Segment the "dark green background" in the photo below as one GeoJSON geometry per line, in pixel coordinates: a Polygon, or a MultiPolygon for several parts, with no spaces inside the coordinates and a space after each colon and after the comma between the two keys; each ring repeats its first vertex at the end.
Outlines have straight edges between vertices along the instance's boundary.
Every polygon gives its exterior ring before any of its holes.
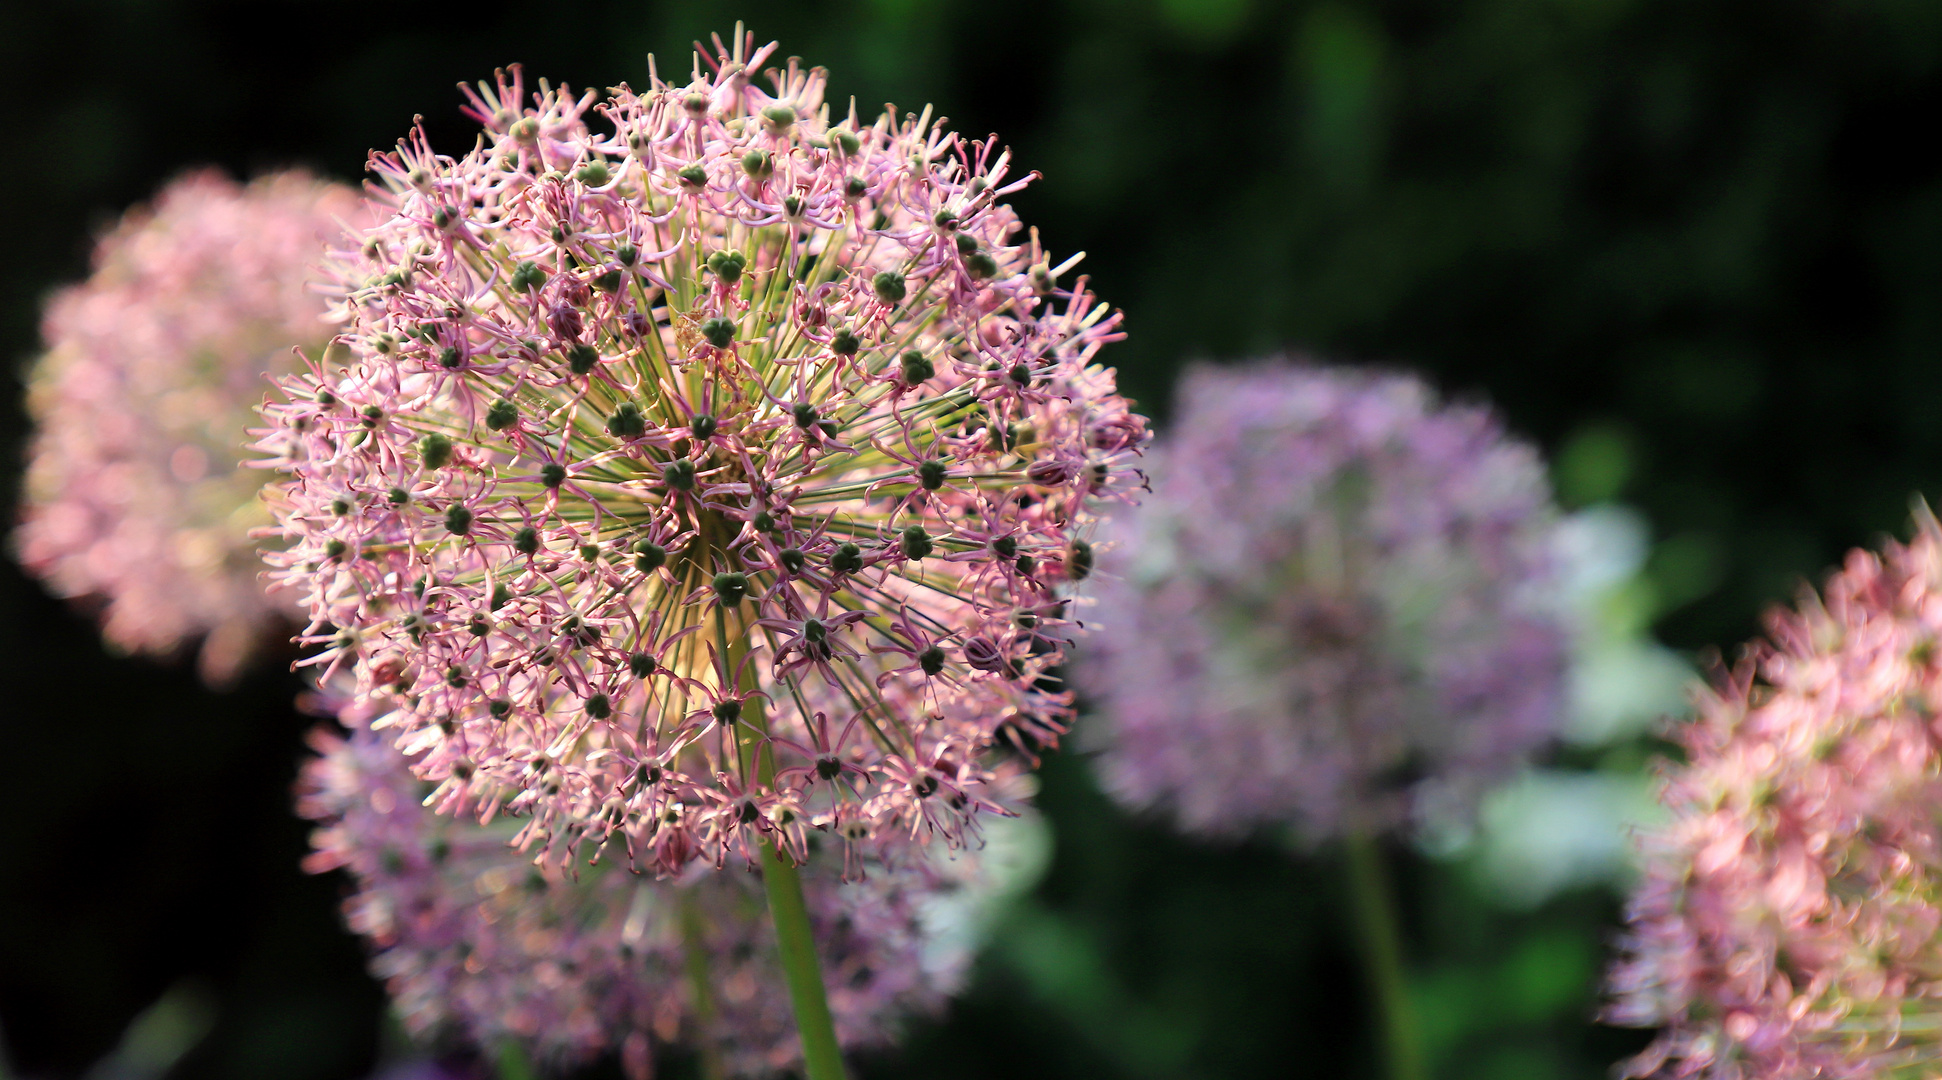
{"type": "MultiPolygon", "coordinates": [[[[1555,456],[1561,494],[1574,505],[1618,496],[1648,512],[1658,541],[1649,567],[1665,641],[1688,651],[1745,639],[1760,612],[1850,547],[1902,526],[1911,493],[1942,489],[1942,7],[1931,0],[1493,0],[1271,4],[1265,0],[1001,0],[691,3],[45,2],[0,5],[0,72],[11,90],[0,192],[10,256],[0,260],[0,355],[27,363],[42,295],[84,273],[90,234],[183,167],[214,161],[239,174],[297,162],[349,180],[421,112],[442,149],[470,146],[453,84],[510,61],[575,86],[644,81],[647,51],[682,70],[689,39],[738,19],[832,73],[835,95],[937,107],[969,134],[998,131],[1045,179],[1015,202],[1057,252],[1085,249],[1099,294],[1126,309],[1131,339],[1112,350],[1126,387],[1158,415],[1181,362],[1292,350],[1420,367],[1456,396],[1486,398],[1555,456]]],[[[85,620],[6,567],[0,585],[0,1021],[17,1071],[74,1076],[112,1045],[131,1015],[185,976],[203,980],[221,1004],[216,1032],[175,1072],[182,1077],[357,1077],[377,1052],[382,1001],[332,910],[341,882],[296,873],[303,832],[286,811],[302,730],[287,677],[271,671],[224,698],[203,693],[180,667],[107,659],[85,620]]],[[[1362,1077],[1377,1071],[1331,854],[1296,860],[1271,843],[1202,851],[1113,812],[1070,756],[1048,762],[1043,801],[1058,834],[1055,866],[953,1013],[861,1070],[870,1077],[1362,1077]]],[[[1464,871],[1395,852],[1439,1077],[1596,1077],[1643,1037],[1591,1023],[1615,898],[1589,889],[1517,917],[1483,904],[1464,871]]],[[[8,382],[0,432],[9,461],[22,443],[17,384],[8,382]]]]}

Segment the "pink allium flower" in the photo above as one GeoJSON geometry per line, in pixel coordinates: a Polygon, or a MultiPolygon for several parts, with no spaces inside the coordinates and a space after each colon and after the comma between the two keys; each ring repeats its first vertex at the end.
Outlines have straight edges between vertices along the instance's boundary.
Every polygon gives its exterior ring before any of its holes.
{"type": "MultiPolygon", "coordinates": [[[[368,729],[349,711],[349,737],[319,730],[312,739],[321,756],[307,763],[299,783],[300,813],[320,823],[306,868],[316,873],[344,867],[356,885],[346,904],[347,921],[374,946],[373,970],[385,981],[407,1027],[421,1036],[455,1035],[491,1053],[510,1039],[550,1069],[562,1069],[614,1051],[635,1075],[646,1075],[653,1043],[681,1042],[714,1053],[735,1075],[766,1075],[797,1064],[799,1049],[759,876],[694,867],[679,879],[658,880],[609,863],[580,868],[569,878],[520,854],[507,845],[512,830],[441,815],[421,804],[428,790],[389,738],[368,729]]],[[[969,954],[931,949],[922,908],[960,879],[914,857],[848,884],[826,859],[811,860],[803,881],[839,1039],[848,1047],[885,1043],[908,1016],[937,1010],[961,980],[969,954]]]]}
{"type": "Polygon", "coordinates": [[[1554,517],[1539,456],[1480,408],[1438,406],[1430,389],[1412,377],[1274,363],[1238,369],[1199,368],[1184,377],[1174,429],[1157,454],[1154,493],[1141,508],[1115,517],[1102,557],[1095,639],[1085,654],[1082,682],[1097,698],[1105,785],[1131,806],[1163,806],[1188,830],[1232,834],[1263,823],[1293,822],[1309,837],[1387,827],[1407,815],[1461,813],[1480,784],[1500,775],[1553,731],[1561,713],[1567,634],[1545,597],[1554,517]]]}
{"type": "Polygon", "coordinates": [[[621,835],[638,863],[672,874],[696,857],[718,864],[767,835],[800,861],[808,829],[834,830],[846,839],[940,834],[954,844],[995,801],[989,751],[998,737],[1050,741],[1065,727],[1070,697],[1047,677],[1073,628],[1064,591],[1090,571],[1091,501],[1139,485],[1133,465],[1145,432],[1093,358],[1118,321],[1017,238],[1007,154],[935,128],[929,117],[829,118],[821,70],[771,70],[772,93],[751,80],[774,46],[743,56],[752,39],[701,57],[691,83],[618,90],[599,106],[611,137],[583,122],[595,99],[544,86],[528,109],[517,69],[471,97],[486,138],[459,160],[432,154],[421,134],[373,161],[395,209],[341,264],[347,369],[289,379],[260,444],[286,476],[272,498],[289,548],[271,555],[275,578],[308,596],[319,663],[347,669],[437,789],[440,810],[530,815],[520,842],[560,854],[621,835]]]}
{"type": "Polygon", "coordinates": [[[296,371],[293,346],[317,349],[331,338],[324,299],[306,288],[306,276],[359,206],[354,191],[295,172],[264,177],[243,188],[209,171],[175,181],[148,207],[132,211],[96,247],[93,277],[54,296],[42,325],[48,350],[30,374],[29,409],[37,425],[16,545],[23,563],[61,595],[103,600],[104,635],[111,646],[160,654],[202,636],[201,670],[213,682],[228,679],[271,627],[295,615],[295,595],[267,596],[253,528],[270,522],[257,497],[263,474],[238,467],[267,374],[296,371]]]}
{"type": "Polygon", "coordinates": [[[1826,584],[1824,601],[1807,592],[1796,611],[1778,610],[1767,616],[1768,641],[1754,643],[1741,664],[1698,700],[1698,718],[1674,732],[1688,762],[1666,767],[1661,797],[1675,820],[1642,838],[1645,874],[1629,907],[1630,932],[1611,980],[1616,997],[1607,1018],[1616,1023],[1667,1028],[1647,1052],[1627,1064],[1627,1075],[1775,1080],[1933,1076],[1942,1065],[1942,733],[1934,706],[1942,697],[1942,530],[1924,508],[1913,543],[1889,544],[1881,557],[1858,549],[1826,584]]]}

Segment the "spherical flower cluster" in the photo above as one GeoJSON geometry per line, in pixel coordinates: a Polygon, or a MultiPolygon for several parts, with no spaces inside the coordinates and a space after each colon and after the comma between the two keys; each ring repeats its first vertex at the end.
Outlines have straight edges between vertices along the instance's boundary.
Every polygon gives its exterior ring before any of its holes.
{"type": "Polygon", "coordinates": [[[1612,1022],[1666,1028],[1648,1051],[1626,1064],[1628,1075],[1775,1080],[1933,1076],[1942,1064],[1942,734],[1935,707],[1942,697],[1942,528],[1923,510],[1912,544],[1889,544],[1882,556],[1856,550],[1826,585],[1824,601],[1808,593],[1797,610],[1770,613],[1765,640],[1698,702],[1698,718],[1675,731],[1687,763],[1666,767],[1661,797],[1674,820],[1642,838],[1645,873],[1629,908],[1625,955],[1613,972],[1612,1022]]]}
{"type": "Polygon", "coordinates": [[[289,548],[271,556],[275,578],[308,595],[319,663],[355,671],[359,698],[379,703],[445,811],[527,815],[521,844],[562,855],[621,836],[638,864],[673,874],[690,861],[748,857],[761,838],[800,861],[810,829],[849,839],[941,835],[954,844],[997,799],[990,747],[1005,738],[1029,747],[1062,731],[1070,698],[1050,675],[1074,626],[1065,589],[1089,574],[1091,501],[1140,486],[1135,463],[1146,433],[1092,357],[1117,327],[1080,281],[1064,287],[999,199],[1021,186],[994,145],[944,133],[924,117],[830,120],[820,71],[772,70],[770,93],[751,78],[774,47],[710,52],[689,84],[618,90],[598,107],[611,136],[585,122],[595,99],[544,86],[529,109],[517,70],[469,94],[486,138],[460,160],[434,155],[419,135],[373,161],[394,208],[339,265],[348,365],[288,380],[259,443],[286,477],[272,496],[289,548]]]}
{"type": "MultiPolygon", "coordinates": [[[[658,881],[608,862],[578,869],[570,878],[509,848],[510,830],[439,815],[421,805],[427,789],[392,742],[348,715],[350,736],[321,731],[312,738],[321,755],[306,765],[300,783],[300,812],[321,823],[306,867],[315,872],[345,868],[357,886],[345,905],[349,922],[375,949],[373,964],[408,1027],[420,1036],[456,1038],[491,1054],[510,1040],[551,1071],[617,1052],[633,1075],[646,1075],[654,1043],[680,1042],[714,1056],[734,1075],[764,1075],[792,1067],[800,1053],[758,875],[696,867],[679,879],[658,881]]],[[[840,865],[812,859],[803,881],[839,1038],[847,1047],[883,1043],[911,1014],[935,1011],[960,981],[969,955],[930,949],[923,906],[962,879],[915,857],[844,884],[840,865]]]]}
{"type": "Polygon", "coordinates": [[[1187,830],[1232,834],[1263,823],[1292,822],[1310,838],[1389,827],[1410,814],[1459,814],[1482,783],[1499,775],[1553,731],[1560,715],[1567,634],[1545,597],[1554,517],[1540,460],[1481,408],[1439,407],[1423,383],[1404,376],[1273,363],[1242,369],[1199,368],[1184,379],[1175,428],[1159,450],[1152,497],[1110,523],[1113,548],[1102,555],[1096,629],[1081,679],[1099,703],[1102,776],[1110,790],[1129,805],[1165,807],[1187,830]]]}
{"type": "Polygon", "coordinates": [[[229,678],[271,627],[295,614],[294,597],[266,597],[253,528],[269,523],[257,496],[263,474],[239,467],[266,375],[295,371],[294,346],[320,347],[331,338],[324,299],[305,287],[306,277],[360,205],[353,191],[297,173],[272,174],[243,188],[215,173],[195,173],[174,182],[148,207],[132,211],[98,244],[91,280],[56,294],[46,311],[42,332],[49,349],[29,375],[28,406],[36,425],[17,546],[22,562],[61,595],[102,600],[105,637],[116,648],[164,654],[203,634],[202,668],[212,682],[229,678]]]}

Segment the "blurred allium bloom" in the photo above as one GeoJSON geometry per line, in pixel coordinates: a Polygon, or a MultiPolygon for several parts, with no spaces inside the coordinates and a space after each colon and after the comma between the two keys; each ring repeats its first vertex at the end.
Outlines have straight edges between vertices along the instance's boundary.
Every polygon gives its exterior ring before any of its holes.
{"type": "MultiPolygon", "coordinates": [[[[655,1042],[708,1046],[735,1075],[764,1075],[795,1065],[799,1049],[759,876],[738,870],[718,874],[698,865],[678,879],[658,880],[610,863],[581,868],[570,878],[509,848],[511,830],[438,814],[421,804],[428,788],[389,739],[348,715],[349,737],[320,731],[312,740],[322,755],[306,765],[300,781],[300,813],[319,822],[307,870],[347,869],[357,887],[345,904],[349,923],[375,947],[373,969],[385,980],[406,1026],[423,1037],[455,1036],[491,1054],[510,1039],[550,1069],[564,1069],[606,1053],[618,1053],[633,1075],[645,1075],[655,1042]]],[[[961,980],[969,953],[928,950],[923,905],[953,888],[973,864],[934,865],[915,855],[893,867],[872,866],[866,879],[845,884],[840,863],[812,859],[803,881],[839,1038],[846,1047],[883,1043],[913,1013],[936,1011],[961,980]]]]}
{"type": "Polygon", "coordinates": [[[1102,555],[1096,636],[1085,655],[1084,681],[1100,703],[1103,779],[1129,805],[1164,807],[1188,830],[1230,835],[1263,823],[1292,822],[1310,839],[1393,826],[1409,816],[1464,814],[1481,785],[1501,775],[1554,730],[1561,714],[1567,637],[1562,616],[1546,598],[1554,515],[1539,457],[1481,408],[1438,406],[1426,385],[1405,376],[1274,363],[1239,369],[1200,368],[1184,378],[1174,430],[1158,451],[1153,494],[1140,509],[1116,516],[1102,555]]]}
{"type": "Polygon", "coordinates": [[[618,90],[598,107],[615,134],[596,134],[582,121],[596,98],[543,87],[528,109],[517,70],[470,95],[484,144],[459,160],[433,155],[420,134],[372,161],[396,209],[339,263],[348,368],[289,379],[260,444],[286,476],[273,498],[289,550],[271,555],[276,579],[308,595],[319,664],[355,671],[358,692],[434,782],[440,811],[530,815],[519,842],[560,858],[620,836],[639,864],[672,874],[697,857],[717,864],[767,835],[800,861],[809,827],[855,839],[938,834],[955,844],[997,800],[989,750],[1000,737],[1030,747],[1063,731],[1071,699],[1048,675],[1073,630],[1064,590],[1090,572],[1090,501],[1135,487],[1144,429],[1092,357],[1118,330],[1080,281],[1064,287],[999,199],[1022,186],[995,145],[943,133],[924,117],[828,118],[821,70],[769,72],[773,93],[751,81],[774,46],[743,58],[751,39],[707,57],[690,84],[618,90]]]}
{"type": "Polygon", "coordinates": [[[239,467],[266,375],[296,371],[295,346],[318,350],[331,336],[324,299],[306,288],[306,278],[359,205],[353,190],[293,172],[267,176],[243,188],[214,173],[197,173],[172,183],[149,207],[132,211],[97,245],[93,277],[54,296],[42,325],[48,350],[30,374],[29,409],[37,425],[17,545],[22,562],[61,595],[104,600],[103,631],[110,645],[160,654],[202,636],[201,670],[212,682],[228,679],[271,627],[296,614],[294,595],[266,596],[253,528],[270,522],[257,497],[263,474],[239,467]]]}
{"type": "Polygon", "coordinates": [[[1675,821],[1643,838],[1645,875],[1629,907],[1630,935],[1611,981],[1616,997],[1607,1018],[1621,1024],[1667,1027],[1648,1052],[1628,1063],[1628,1075],[1775,1080],[1934,1076],[1942,1059],[1942,738],[1934,707],[1942,698],[1942,528],[1923,510],[1913,543],[1888,545],[1882,557],[1856,550],[1826,585],[1824,601],[1809,592],[1796,610],[1769,614],[1768,634],[1714,690],[1701,694],[1698,720],[1677,730],[1688,763],[1666,768],[1661,797],[1675,821]]]}

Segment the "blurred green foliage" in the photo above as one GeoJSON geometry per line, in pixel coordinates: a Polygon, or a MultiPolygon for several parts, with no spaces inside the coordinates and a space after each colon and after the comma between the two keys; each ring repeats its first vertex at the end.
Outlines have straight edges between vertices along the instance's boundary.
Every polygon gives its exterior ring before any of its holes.
{"type": "MultiPolygon", "coordinates": [[[[296,161],[348,179],[422,113],[437,145],[455,153],[471,144],[452,84],[513,60],[576,87],[644,80],[649,49],[679,71],[688,40],[739,20],[831,72],[838,100],[935,104],[967,133],[999,132],[1044,180],[1015,201],[1055,251],[1085,250],[1098,292],[1127,311],[1131,339],[1113,350],[1127,387],[1160,415],[1179,365],[1288,351],[1422,368],[1455,396],[1488,399],[1553,454],[1561,497],[1574,506],[1621,498],[1645,509],[1657,534],[1639,603],[1676,647],[1730,646],[1755,630],[1757,613],[1854,545],[1903,526],[1910,493],[1942,489],[1942,6],[1926,0],[823,0],[396,3],[363,9],[311,0],[78,0],[0,6],[0,63],[17,102],[5,192],[15,256],[0,262],[0,353],[28,360],[40,297],[84,272],[89,234],[178,170],[209,161],[242,173],[296,161]]],[[[303,722],[288,711],[291,682],[267,675],[230,698],[202,694],[183,673],[101,657],[90,627],[10,570],[0,580],[0,660],[13,808],[0,850],[0,1011],[18,1068],[70,1076],[111,1049],[128,1020],[187,975],[218,995],[218,1023],[175,1076],[355,1076],[375,1050],[378,1001],[330,907],[335,884],[295,873],[302,831],[285,813],[303,722]]],[[[1375,1060],[1331,852],[1296,857],[1267,841],[1217,851],[1115,813],[1070,753],[1048,761],[1043,799],[1058,849],[1043,888],[1004,925],[961,1006],[863,1070],[867,1076],[1368,1077],[1375,1060]]],[[[1587,889],[1518,915],[1496,907],[1475,874],[1396,851],[1410,950],[1438,1077],[1593,1077],[1640,1038],[1589,1023],[1616,899],[1587,889]]],[[[23,421],[10,398],[1,443],[16,451],[23,421]]]]}

